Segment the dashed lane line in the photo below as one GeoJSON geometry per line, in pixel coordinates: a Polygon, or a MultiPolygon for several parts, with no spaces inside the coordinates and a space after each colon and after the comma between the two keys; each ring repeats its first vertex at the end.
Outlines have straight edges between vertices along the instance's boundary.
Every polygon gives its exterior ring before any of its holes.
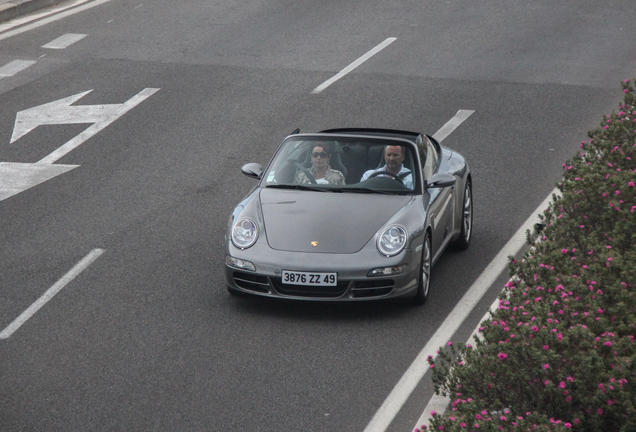
{"type": "Polygon", "coordinates": [[[86,34],[80,34],[68,33],[42,46],[42,48],[53,49],[64,49],[86,37],[86,34]]]}
{"type": "Polygon", "coordinates": [[[36,61],[24,60],[15,60],[1,67],[0,68],[0,78],[12,76],[21,71],[31,66],[36,63],[36,61]]]}
{"type": "Polygon", "coordinates": [[[359,58],[352,63],[337,74],[317,87],[312,91],[312,94],[316,94],[320,93],[332,84],[338,80],[345,76],[366,61],[389,45],[397,39],[395,37],[387,38],[387,39],[359,58]]]}
{"type": "Polygon", "coordinates": [[[0,333],[0,339],[7,339],[41,308],[57,294],[61,290],[77,276],[97,259],[104,251],[103,249],[94,249],[78,263],[57,282],[52,286],[37,300],[0,333]]]}

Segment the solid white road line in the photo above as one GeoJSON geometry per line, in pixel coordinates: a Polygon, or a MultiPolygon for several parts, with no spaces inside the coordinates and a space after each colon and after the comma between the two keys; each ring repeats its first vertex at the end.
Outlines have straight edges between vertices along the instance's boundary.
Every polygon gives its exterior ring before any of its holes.
{"type": "Polygon", "coordinates": [[[392,37],[387,39],[365,54],[356,60],[337,74],[313,90],[311,94],[316,94],[320,93],[332,84],[346,75],[353,70],[396,40],[396,38],[392,37]]]}
{"type": "Polygon", "coordinates": [[[526,244],[525,232],[532,229],[534,224],[538,222],[538,214],[548,207],[553,193],[557,193],[556,188],[539,206],[517,231],[490,263],[464,295],[421,351],[399,381],[366,427],[364,432],[385,432],[388,427],[413,391],[429,369],[427,358],[431,354],[435,359],[436,353],[440,346],[445,345],[467,317],[482,297],[506,268],[508,263],[508,256],[515,256],[526,244]]]}
{"type": "Polygon", "coordinates": [[[102,4],[109,2],[111,0],[96,0],[89,3],[85,4],[87,0],[78,0],[69,5],[64,6],[60,8],[56,8],[43,13],[27,17],[23,20],[20,19],[11,21],[6,25],[0,25],[0,40],[3,40],[61,19],[102,4]],[[47,16],[53,14],[53,16],[37,21],[31,24],[8,31],[8,29],[39,18],[43,16],[47,16]],[[78,5],[83,5],[81,6],[75,7],[78,5]],[[11,25],[10,28],[6,26],[11,25]]]}
{"type": "Polygon", "coordinates": [[[44,305],[50,300],[63,288],[100,256],[105,251],[101,249],[94,249],[58,281],[52,286],[35,302],[8,326],[0,333],[0,339],[6,339],[9,337],[44,305]]]}
{"type": "Polygon", "coordinates": [[[456,115],[437,131],[432,137],[440,143],[462,123],[469,117],[474,113],[474,110],[459,110],[456,115]]]}
{"type": "Polygon", "coordinates": [[[78,34],[68,33],[42,46],[42,48],[55,49],[64,49],[73,44],[86,37],[86,34],[78,34]]]}
{"type": "Polygon", "coordinates": [[[36,61],[20,60],[16,60],[11,62],[0,68],[0,78],[12,76],[21,71],[31,66],[36,63],[36,61]]]}

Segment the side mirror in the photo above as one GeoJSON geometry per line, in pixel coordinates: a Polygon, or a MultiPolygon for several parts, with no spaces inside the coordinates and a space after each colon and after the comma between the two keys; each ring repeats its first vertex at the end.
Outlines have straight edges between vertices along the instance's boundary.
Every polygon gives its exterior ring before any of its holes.
{"type": "Polygon", "coordinates": [[[260,179],[262,175],[263,171],[262,167],[260,164],[254,163],[249,163],[245,165],[241,169],[243,174],[251,178],[260,179]]]}
{"type": "Polygon", "coordinates": [[[445,187],[454,186],[456,182],[456,178],[453,175],[444,173],[438,173],[434,175],[428,180],[426,184],[427,188],[443,188],[445,187]]]}

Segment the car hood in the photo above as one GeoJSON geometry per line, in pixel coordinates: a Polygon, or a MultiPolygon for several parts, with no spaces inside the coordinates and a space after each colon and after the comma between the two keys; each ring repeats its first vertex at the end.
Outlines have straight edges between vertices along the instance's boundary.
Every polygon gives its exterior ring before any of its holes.
{"type": "Polygon", "coordinates": [[[272,249],[298,252],[331,253],[354,253],[362,249],[381,227],[397,212],[412,199],[412,196],[322,192],[275,189],[262,189],[260,193],[260,201],[268,243],[272,249]],[[312,242],[317,242],[317,246],[312,246],[312,242]]]}

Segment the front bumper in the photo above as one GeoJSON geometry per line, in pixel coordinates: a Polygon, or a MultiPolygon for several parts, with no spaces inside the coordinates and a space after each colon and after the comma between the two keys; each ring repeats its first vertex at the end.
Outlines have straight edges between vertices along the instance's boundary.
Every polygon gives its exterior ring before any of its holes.
{"type": "Polygon", "coordinates": [[[365,249],[353,254],[333,254],[286,252],[273,250],[268,247],[262,249],[258,245],[246,250],[239,250],[229,243],[227,255],[254,263],[256,271],[248,271],[225,264],[226,282],[230,290],[263,296],[303,300],[326,301],[364,301],[382,299],[410,298],[416,294],[419,279],[421,252],[406,250],[394,257],[387,258],[379,254],[378,250],[365,249]],[[307,286],[282,284],[282,270],[310,272],[336,272],[338,276],[338,286],[307,286]],[[397,274],[368,277],[369,272],[375,268],[402,265],[407,265],[402,273],[397,274]]]}

